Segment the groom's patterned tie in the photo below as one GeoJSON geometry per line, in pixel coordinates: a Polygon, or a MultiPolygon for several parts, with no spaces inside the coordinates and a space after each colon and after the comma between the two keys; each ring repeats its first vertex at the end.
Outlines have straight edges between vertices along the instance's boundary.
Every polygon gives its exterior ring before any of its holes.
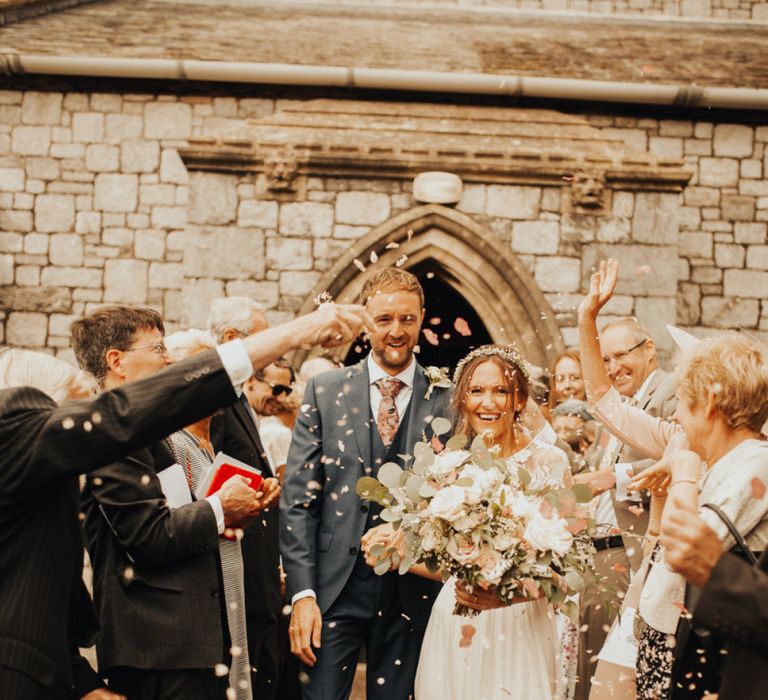
{"type": "Polygon", "coordinates": [[[377,425],[380,436],[385,447],[390,447],[398,428],[400,419],[397,411],[396,402],[396,398],[404,385],[399,379],[379,379],[374,382],[379,389],[381,396],[381,400],[378,411],[377,420],[377,425]]]}

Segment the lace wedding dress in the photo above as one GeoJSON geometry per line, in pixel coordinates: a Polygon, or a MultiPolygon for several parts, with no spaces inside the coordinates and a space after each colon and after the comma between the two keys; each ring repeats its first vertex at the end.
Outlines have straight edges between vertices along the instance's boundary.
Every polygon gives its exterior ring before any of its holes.
{"type": "MultiPolygon", "coordinates": [[[[415,700],[559,700],[562,696],[562,674],[558,634],[554,611],[544,599],[483,612],[472,618],[453,615],[455,578],[451,578],[444,585],[433,607],[423,642],[415,683],[415,700]],[[470,646],[461,647],[462,628],[470,624],[475,630],[470,646]]],[[[567,457],[561,450],[535,438],[530,444],[509,458],[514,465],[524,467],[532,476],[532,486],[562,485],[562,476],[569,468],[567,457]]]]}

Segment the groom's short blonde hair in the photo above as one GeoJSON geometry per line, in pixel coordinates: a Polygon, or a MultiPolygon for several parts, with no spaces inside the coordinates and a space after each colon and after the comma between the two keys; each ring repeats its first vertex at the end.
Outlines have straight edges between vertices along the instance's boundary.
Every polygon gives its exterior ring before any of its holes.
{"type": "Polygon", "coordinates": [[[409,292],[417,294],[419,298],[420,307],[424,307],[424,293],[421,285],[414,274],[396,267],[387,267],[371,275],[364,284],[361,293],[361,302],[364,306],[370,297],[376,294],[382,293],[409,292]]]}

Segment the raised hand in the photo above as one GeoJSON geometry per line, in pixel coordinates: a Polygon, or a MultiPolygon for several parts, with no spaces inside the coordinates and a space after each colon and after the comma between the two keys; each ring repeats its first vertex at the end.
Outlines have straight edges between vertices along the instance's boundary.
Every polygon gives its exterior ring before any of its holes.
{"type": "Polygon", "coordinates": [[[343,345],[355,339],[360,333],[364,326],[373,327],[373,322],[365,308],[361,305],[326,303],[321,305],[314,311],[301,317],[300,344],[304,346],[319,345],[328,348],[343,345]]]}
{"type": "Polygon", "coordinates": [[[610,259],[600,261],[597,271],[590,276],[590,288],[586,295],[579,305],[578,312],[580,316],[587,315],[595,318],[603,307],[612,297],[618,281],[618,261],[610,259]]]}

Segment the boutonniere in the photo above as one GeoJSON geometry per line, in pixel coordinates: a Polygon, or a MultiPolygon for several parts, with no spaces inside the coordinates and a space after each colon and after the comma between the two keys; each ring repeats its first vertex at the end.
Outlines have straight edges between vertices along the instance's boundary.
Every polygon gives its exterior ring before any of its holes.
{"type": "Polygon", "coordinates": [[[451,381],[448,375],[448,367],[441,367],[429,366],[424,369],[425,375],[429,382],[429,386],[425,395],[424,399],[428,401],[435,387],[444,388],[451,388],[451,381]]]}

